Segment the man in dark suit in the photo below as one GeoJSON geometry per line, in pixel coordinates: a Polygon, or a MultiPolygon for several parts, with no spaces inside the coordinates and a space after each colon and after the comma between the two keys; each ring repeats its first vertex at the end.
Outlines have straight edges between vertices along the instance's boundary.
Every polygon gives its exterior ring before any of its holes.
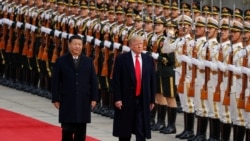
{"type": "Polygon", "coordinates": [[[95,107],[98,96],[98,87],[97,78],[93,64],[92,59],[88,58],[81,54],[83,45],[81,37],[77,35],[74,35],[70,37],[68,46],[69,52],[62,56],[63,57],[58,58],[53,68],[52,87],[52,101],[54,105],[59,111],[59,122],[61,123],[62,131],[62,141],[81,141],[85,140],[86,134],[86,123],[91,123],[91,108],[93,109],[95,107]]]}
{"type": "Polygon", "coordinates": [[[115,108],[114,120],[113,127],[113,136],[119,137],[119,141],[130,141],[131,134],[135,134],[136,138],[136,141],[144,141],[151,138],[150,119],[150,110],[152,110],[154,106],[155,96],[155,70],[153,58],[148,55],[141,53],[143,49],[143,38],[140,36],[133,36],[129,41],[129,45],[132,51],[120,55],[116,57],[113,75],[113,97],[115,108]]]}

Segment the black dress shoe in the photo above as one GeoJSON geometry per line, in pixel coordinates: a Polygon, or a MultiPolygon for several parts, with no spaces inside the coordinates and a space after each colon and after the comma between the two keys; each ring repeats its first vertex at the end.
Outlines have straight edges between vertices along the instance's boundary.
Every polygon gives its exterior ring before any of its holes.
{"type": "Polygon", "coordinates": [[[181,139],[189,139],[193,137],[194,137],[194,132],[192,131],[186,131],[178,138],[181,139]]]}
{"type": "Polygon", "coordinates": [[[187,130],[183,130],[181,133],[176,135],[175,138],[178,138],[183,135],[186,131],[187,130]]]}
{"type": "Polygon", "coordinates": [[[197,135],[190,139],[187,140],[189,141],[206,141],[206,136],[202,134],[198,134],[200,135],[197,135]]]}
{"type": "Polygon", "coordinates": [[[152,127],[152,131],[157,131],[161,130],[165,128],[165,124],[158,122],[155,124],[156,125],[152,127]]]}
{"type": "Polygon", "coordinates": [[[175,134],[176,132],[176,127],[173,125],[168,125],[167,127],[161,130],[160,129],[160,133],[167,134],[175,134]]]}

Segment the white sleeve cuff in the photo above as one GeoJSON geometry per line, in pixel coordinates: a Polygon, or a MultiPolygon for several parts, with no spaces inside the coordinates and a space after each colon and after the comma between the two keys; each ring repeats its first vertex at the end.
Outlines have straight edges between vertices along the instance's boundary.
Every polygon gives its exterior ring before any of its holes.
{"type": "Polygon", "coordinates": [[[114,46],[115,49],[119,49],[119,48],[121,44],[119,43],[114,42],[113,46],[114,46]]]}
{"type": "Polygon", "coordinates": [[[108,48],[110,48],[111,44],[111,42],[106,40],[104,42],[104,46],[108,48]]]}
{"type": "Polygon", "coordinates": [[[54,34],[57,38],[58,37],[60,36],[61,32],[62,31],[56,30],[55,29],[54,34]]]}

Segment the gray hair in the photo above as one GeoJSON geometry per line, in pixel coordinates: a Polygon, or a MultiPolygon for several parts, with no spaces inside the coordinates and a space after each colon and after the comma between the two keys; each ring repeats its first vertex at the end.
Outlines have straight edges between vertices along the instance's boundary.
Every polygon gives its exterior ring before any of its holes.
{"type": "Polygon", "coordinates": [[[140,40],[143,41],[143,37],[139,35],[136,35],[132,36],[129,40],[129,46],[132,45],[133,42],[136,41],[140,40]]]}

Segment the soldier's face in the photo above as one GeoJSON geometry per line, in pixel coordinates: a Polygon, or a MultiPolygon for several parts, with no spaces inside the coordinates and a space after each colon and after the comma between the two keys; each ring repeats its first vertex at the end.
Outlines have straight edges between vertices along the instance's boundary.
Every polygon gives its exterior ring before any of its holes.
{"type": "Polygon", "coordinates": [[[77,39],[73,39],[68,45],[70,53],[74,56],[79,56],[81,54],[83,46],[82,40],[77,39]]]}
{"type": "Polygon", "coordinates": [[[249,32],[245,32],[245,41],[248,42],[250,41],[250,32],[248,31],[249,32]]]}
{"type": "Polygon", "coordinates": [[[76,6],[72,6],[74,7],[71,7],[71,10],[72,14],[78,15],[79,12],[77,7],[76,6]]]}
{"type": "Polygon", "coordinates": [[[138,2],[137,9],[140,11],[143,9],[144,5],[145,4],[139,3],[138,2]]]}
{"type": "Polygon", "coordinates": [[[235,43],[237,43],[241,41],[241,32],[237,31],[231,31],[232,38],[232,42],[235,43]]]}
{"type": "Polygon", "coordinates": [[[216,37],[217,35],[217,29],[210,27],[207,28],[208,32],[208,38],[211,39],[216,37]]]}
{"type": "Polygon", "coordinates": [[[229,29],[221,29],[221,40],[223,41],[227,41],[229,38],[229,34],[230,36],[229,31],[229,29]]]}
{"type": "Polygon", "coordinates": [[[43,0],[36,0],[36,4],[38,7],[43,5],[43,0]]]}
{"type": "Polygon", "coordinates": [[[179,10],[177,9],[172,9],[172,13],[171,14],[173,15],[170,15],[174,18],[177,18],[179,14],[179,10]]]}
{"type": "Polygon", "coordinates": [[[169,17],[170,15],[170,11],[171,13],[170,9],[166,8],[164,8],[163,11],[163,13],[165,17],[169,17]]]}
{"type": "Polygon", "coordinates": [[[90,17],[93,18],[96,16],[96,10],[90,10],[90,17]]]}
{"type": "Polygon", "coordinates": [[[217,14],[213,14],[213,18],[217,20],[219,20],[219,15],[217,14]]]}
{"type": "Polygon", "coordinates": [[[191,12],[189,11],[184,11],[182,12],[184,15],[191,16],[191,12]]]}
{"type": "Polygon", "coordinates": [[[63,4],[59,4],[58,6],[58,10],[60,13],[64,11],[65,7],[63,4]]]}
{"type": "Polygon", "coordinates": [[[155,31],[156,33],[160,33],[164,31],[164,25],[162,24],[155,24],[155,31]]]}
{"type": "Polygon", "coordinates": [[[118,22],[123,22],[123,16],[124,18],[123,14],[119,13],[117,13],[116,16],[118,22]]]}
{"type": "Polygon", "coordinates": [[[194,19],[199,16],[201,15],[200,12],[194,12],[194,19]]]}
{"type": "Polygon", "coordinates": [[[162,11],[162,8],[160,6],[156,6],[155,9],[155,15],[160,15],[162,11]]]}
{"type": "Polygon", "coordinates": [[[129,15],[130,16],[126,16],[126,21],[128,25],[129,23],[129,25],[134,23],[133,18],[133,17],[129,15]]]}
{"type": "Polygon", "coordinates": [[[141,21],[135,21],[135,27],[138,31],[138,29],[142,29],[143,25],[143,22],[141,21]]]}
{"type": "Polygon", "coordinates": [[[137,39],[138,40],[134,40],[131,44],[130,42],[130,47],[133,52],[137,54],[140,54],[143,50],[143,40],[137,39]]]}
{"type": "Polygon", "coordinates": [[[152,5],[148,5],[147,7],[147,11],[150,15],[151,13],[152,15],[153,7],[152,5]]]}
{"type": "Polygon", "coordinates": [[[26,4],[27,2],[27,0],[22,0],[21,3],[22,4],[26,4]]]}
{"type": "Polygon", "coordinates": [[[201,37],[205,35],[205,27],[200,26],[196,26],[195,32],[196,34],[196,36],[201,37]]]}
{"type": "Polygon", "coordinates": [[[88,9],[83,8],[82,10],[81,8],[81,16],[85,17],[88,16],[88,9]]]}
{"type": "Polygon", "coordinates": [[[113,22],[115,19],[115,14],[113,13],[109,13],[108,16],[108,20],[113,22]]]}
{"type": "Polygon", "coordinates": [[[186,24],[182,24],[178,26],[179,30],[178,30],[180,35],[185,35],[189,33],[190,33],[191,27],[190,25],[186,24]]]}
{"type": "Polygon", "coordinates": [[[238,17],[236,17],[233,19],[239,22],[243,22],[242,18],[238,17]]]}
{"type": "Polygon", "coordinates": [[[153,24],[149,22],[146,22],[145,25],[145,31],[148,32],[152,32],[153,30],[153,24]]]}

